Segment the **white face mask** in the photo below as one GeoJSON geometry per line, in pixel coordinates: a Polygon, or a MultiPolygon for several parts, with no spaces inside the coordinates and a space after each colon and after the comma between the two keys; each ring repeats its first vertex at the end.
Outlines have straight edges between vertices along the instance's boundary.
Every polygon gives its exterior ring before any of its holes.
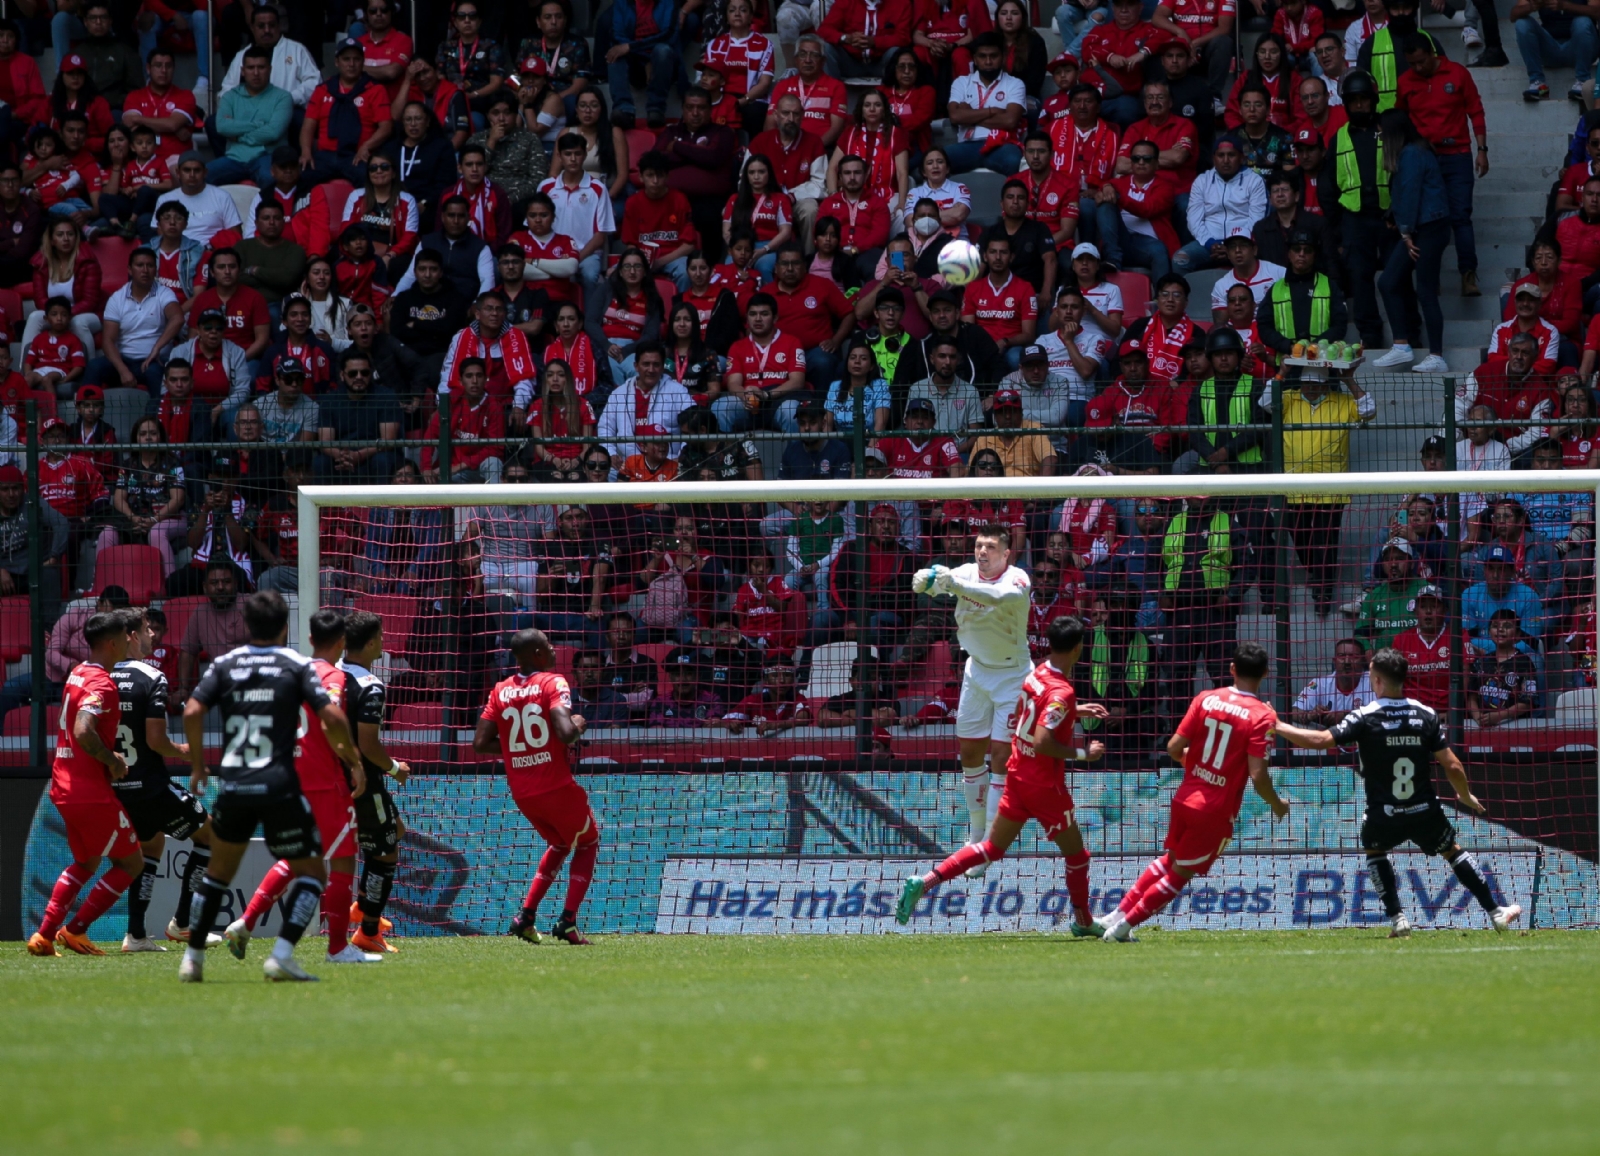
{"type": "Polygon", "coordinates": [[[913,223],[913,229],[920,237],[932,237],[941,227],[938,218],[917,218],[913,223]]]}

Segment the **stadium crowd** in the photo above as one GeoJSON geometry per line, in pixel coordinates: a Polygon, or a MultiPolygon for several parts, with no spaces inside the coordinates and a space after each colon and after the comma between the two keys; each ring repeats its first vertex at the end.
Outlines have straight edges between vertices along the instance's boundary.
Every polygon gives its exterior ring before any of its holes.
{"type": "MultiPolygon", "coordinates": [[[[861,694],[807,702],[810,654],[844,638],[877,647],[853,672],[877,724],[940,722],[954,707],[953,686],[902,709],[932,649],[952,641],[951,599],[912,595],[908,576],[929,559],[968,560],[977,526],[1003,524],[1034,584],[1033,636],[1061,613],[1086,613],[1093,628],[1085,666],[1113,745],[1129,719],[1183,703],[1195,659],[1220,685],[1249,592],[1270,613],[1279,559],[1302,565],[1312,610],[1348,639],[1296,709],[1322,722],[1359,697],[1368,649],[1397,643],[1434,696],[1447,694],[1451,637],[1465,633],[1470,716],[1484,727],[1547,710],[1560,690],[1593,683],[1593,506],[1587,494],[1465,494],[1459,543],[1447,543],[1444,497],[1411,494],[1370,544],[1341,537],[1347,499],[1291,492],[1283,515],[1250,501],[882,502],[860,512],[833,502],[778,509],[717,499],[715,482],[741,479],[918,478],[1347,470],[1352,431],[1377,413],[1367,376],[1283,364],[1309,346],[1358,339],[1378,369],[1445,372],[1440,263],[1454,245],[1462,295],[1478,296],[1471,188],[1489,167],[1483,108],[1470,72],[1419,24],[1415,0],[1367,0],[1363,14],[1302,0],[1251,6],[1265,30],[1240,62],[1234,0],[1067,0],[1054,17],[1067,48],[1051,59],[1022,0],[644,1],[609,6],[586,37],[565,0],[418,7],[414,45],[390,0],[322,8],[227,5],[215,29],[182,3],[86,0],[24,22],[0,20],[0,285],[12,286],[21,359],[0,343],[0,443],[16,445],[25,400],[51,415],[41,426],[45,538],[28,541],[20,454],[0,466],[0,594],[28,594],[30,548],[44,552],[53,599],[94,590],[111,606],[128,592],[93,582],[96,555],[122,545],[154,548],[166,597],[205,597],[168,645],[178,703],[211,657],[242,639],[241,592],[297,589],[294,489],[311,481],[484,483],[485,504],[454,520],[437,509],[384,508],[329,516],[322,547],[335,598],[402,593],[425,605],[393,703],[445,693],[456,720],[482,698],[445,674],[497,677],[508,631],[535,623],[566,647],[581,711],[594,725],[705,726],[769,733],[799,724],[854,726],[861,694]],[[694,504],[495,506],[492,486],[520,482],[626,483],[678,479],[712,483],[694,504]],[[214,32],[224,76],[177,87],[177,55],[214,32]],[[965,287],[947,282],[938,255],[953,238],[977,244],[983,272],[965,287]],[[1191,318],[1190,275],[1218,268],[1208,322],[1191,318]],[[1340,586],[1340,544],[1371,556],[1358,596],[1340,586]],[[109,398],[139,398],[127,453],[105,413],[109,398]],[[61,65],[49,90],[34,56],[48,38],[61,65]]],[[[1566,170],[1478,366],[1458,391],[1459,444],[1422,440],[1420,468],[1575,467],[1600,461],[1594,379],[1600,328],[1600,118],[1580,121],[1566,170]]],[[[1595,54],[1591,29],[1522,3],[1517,35],[1538,95],[1537,61],[1595,54]]],[[[85,598],[56,618],[45,664],[52,692],[81,653],[85,598]]],[[[1466,30],[1490,41],[1478,65],[1505,64],[1493,19],[1466,30]]],[[[0,714],[28,699],[27,674],[0,691],[0,714]]]]}

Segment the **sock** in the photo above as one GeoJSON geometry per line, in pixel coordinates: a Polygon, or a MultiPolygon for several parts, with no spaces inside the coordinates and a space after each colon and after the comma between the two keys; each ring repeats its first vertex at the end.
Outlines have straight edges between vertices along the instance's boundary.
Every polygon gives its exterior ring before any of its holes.
{"type": "Polygon", "coordinates": [[[1006,781],[1005,771],[997,772],[991,772],[986,800],[986,816],[985,835],[997,815],[1000,802],[1003,795],[1006,781]]]}
{"type": "Polygon", "coordinates": [[[224,900],[228,897],[228,885],[218,881],[206,874],[192,896],[189,926],[191,946],[189,956],[193,959],[203,959],[203,949],[215,925],[224,900]]]}
{"type": "Polygon", "coordinates": [[[569,884],[563,914],[564,919],[575,921],[576,912],[582,905],[591,881],[600,845],[599,839],[578,848],[574,853],[569,873],[569,884]]]}
{"type": "Polygon", "coordinates": [[[180,896],[174,918],[180,928],[187,929],[191,897],[209,866],[211,856],[209,847],[197,847],[191,850],[181,882],[180,896]]]}
{"type": "Polygon", "coordinates": [[[1396,874],[1392,863],[1385,853],[1368,853],[1367,858],[1370,878],[1375,884],[1387,916],[1392,920],[1403,912],[1399,897],[1396,874]]]}
{"type": "Polygon", "coordinates": [[[924,883],[928,886],[957,877],[972,867],[1001,860],[1004,853],[995,848],[990,840],[986,839],[979,843],[969,844],[947,858],[924,877],[924,883]]]}
{"type": "Polygon", "coordinates": [[[393,884],[396,864],[369,858],[364,860],[358,902],[362,915],[361,930],[364,935],[375,936],[379,934],[381,917],[393,884]]]}
{"type": "Polygon", "coordinates": [[[1133,908],[1125,913],[1126,921],[1133,926],[1138,926],[1158,913],[1172,901],[1182,890],[1187,881],[1178,879],[1171,875],[1162,875],[1140,898],[1133,908]]]}
{"type": "Polygon", "coordinates": [[[55,884],[38,933],[51,941],[66,919],[68,911],[84,884],[92,877],[92,873],[76,864],[71,864],[62,873],[55,884]]]}
{"type": "Polygon", "coordinates": [[[127,889],[134,877],[120,867],[113,864],[91,891],[76,914],[67,925],[67,930],[74,935],[84,935],[93,923],[106,912],[127,889]]]}
{"type": "Polygon", "coordinates": [[[963,765],[961,771],[963,778],[963,793],[969,816],[969,827],[968,842],[980,842],[987,833],[986,822],[987,818],[986,801],[986,770],[984,766],[970,767],[963,765]]]}
{"type": "Polygon", "coordinates": [[[537,871],[531,882],[525,897],[522,914],[523,924],[532,924],[536,915],[537,908],[551,888],[565,860],[567,852],[563,847],[549,846],[542,856],[537,871]]]}
{"type": "Polygon", "coordinates": [[[1119,909],[1124,915],[1131,910],[1142,896],[1156,881],[1165,876],[1167,871],[1165,855],[1151,861],[1119,903],[1119,909]]]}
{"type": "Polygon", "coordinates": [[[337,955],[347,946],[354,881],[353,872],[331,871],[322,902],[322,910],[328,932],[328,955],[337,955]]]}
{"type": "Polygon", "coordinates": [[[1065,875],[1067,888],[1075,919],[1081,927],[1090,924],[1089,901],[1089,879],[1090,853],[1085,849],[1076,856],[1067,856],[1065,875]]]}
{"type": "MultiPolygon", "coordinates": [[[[147,913],[152,897],[156,874],[160,866],[160,859],[146,855],[142,872],[128,891],[128,923],[127,934],[136,939],[148,938],[147,913]]],[[[188,916],[184,911],[185,921],[188,916]]]]}
{"type": "Polygon", "coordinates": [[[323,884],[310,876],[295,877],[288,890],[286,902],[287,910],[279,937],[272,950],[272,954],[281,959],[288,958],[319,910],[323,884]]]}
{"type": "Polygon", "coordinates": [[[283,893],[292,877],[292,872],[287,862],[279,860],[269,870],[257,888],[245,910],[243,920],[247,928],[253,929],[283,893]]]}
{"type": "Polygon", "coordinates": [[[1480,872],[1475,857],[1469,851],[1462,851],[1454,860],[1448,860],[1457,878],[1487,912],[1492,912],[1498,909],[1499,905],[1494,899],[1486,882],[1480,872]]]}

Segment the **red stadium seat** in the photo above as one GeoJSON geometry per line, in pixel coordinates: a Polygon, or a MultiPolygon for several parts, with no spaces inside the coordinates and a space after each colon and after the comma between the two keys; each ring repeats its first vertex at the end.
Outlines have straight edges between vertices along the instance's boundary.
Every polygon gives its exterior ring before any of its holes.
{"type": "Polygon", "coordinates": [[[96,558],[96,579],[93,592],[97,595],[110,585],[123,586],[134,605],[145,605],[164,589],[161,555],[156,548],[148,545],[121,545],[100,551],[96,558]]]}
{"type": "Polygon", "coordinates": [[[669,697],[669,689],[663,676],[663,662],[667,654],[675,648],[675,644],[667,643],[644,643],[635,646],[635,650],[638,654],[655,662],[657,669],[657,695],[663,697],[669,697]]]}
{"type": "Polygon", "coordinates": [[[29,598],[24,595],[0,599],[0,661],[7,663],[15,662],[31,651],[31,627],[29,598]]]}
{"type": "Polygon", "coordinates": [[[8,327],[8,339],[20,335],[24,319],[22,297],[13,289],[0,289],[0,313],[4,314],[8,327]]]}
{"type": "Polygon", "coordinates": [[[102,234],[91,239],[90,247],[101,267],[102,275],[102,294],[108,297],[128,281],[128,257],[140,243],[130,239],[102,234]]]}
{"type": "Polygon", "coordinates": [[[645,152],[655,149],[657,132],[647,129],[635,128],[625,131],[629,152],[630,171],[628,176],[635,187],[643,187],[638,170],[638,162],[645,152]]]}
{"type": "Polygon", "coordinates": [[[574,660],[578,648],[570,645],[557,645],[553,647],[554,660],[553,671],[572,681],[574,675],[574,660]]]}
{"type": "Polygon", "coordinates": [[[39,421],[42,425],[44,421],[57,416],[57,400],[52,390],[28,390],[25,395],[25,400],[35,401],[39,421]]]}
{"type": "Polygon", "coordinates": [[[205,604],[207,599],[202,595],[167,599],[162,608],[168,620],[166,639],[168,648],[180,648],[188,622],[198,607],[205,604]]]}
{"type": "Polygon", "coordinates": [[[396,729],[443,729],[443,708],[440,702],[410,704],[398,707],[390,714],[389,727],[396,729]]]}
{"type": "MultiPolygon", "coordinates": [[[[0,732],[6,737],[24,737],[28,735],[32,707],[25,705],[10,710],[5,714],[3,722],[0,726],[0,732]]],[[[45,728],[47,735],[59,726],[59,714],[60,708],[58,704],[48,704],[45,709],[45,728]]]]}
{"type": "Polygon", "coordinates": [[[385,652],[392,655],[404,653],[409,644],[418,610],[419,600],[407,595],[386,594],[368,596],[361,599],[358,608],[378,614],[383,619],[385,652]]]}
{"type": "Polygon", "coordinates": [[[675,282],[671,278],[657,277],[655,281],[655,286],[662,303],[664,311],[668,309],[678,292],[675,282]]]}
{"type": "Polygon", "coordinates": [[[1149,316],[1152,297],[1151,283],[1147,274],[1136,272],[1118,272],[1110,275],[1109,280],[1121,289],[1124,302],[1124,325],[1149,316]]]}

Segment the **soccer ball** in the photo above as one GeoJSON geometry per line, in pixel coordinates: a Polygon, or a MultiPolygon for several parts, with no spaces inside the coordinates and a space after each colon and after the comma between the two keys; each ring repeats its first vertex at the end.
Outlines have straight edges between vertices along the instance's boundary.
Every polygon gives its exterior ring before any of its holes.
{"type": "Polygon", "coordinates": [[[938,270],[949,285],[956,286],[967,285],[979,276],[982,268],[979,250],[969,241],[959,239],[948,242],[939,253],[938,270]]]}

